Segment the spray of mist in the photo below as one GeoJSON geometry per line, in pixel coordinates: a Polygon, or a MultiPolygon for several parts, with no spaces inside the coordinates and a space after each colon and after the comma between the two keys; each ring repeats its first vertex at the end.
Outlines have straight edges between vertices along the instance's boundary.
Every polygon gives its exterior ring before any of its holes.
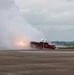
{"type": "Polygon", "coordinates": [[[16,49],[21,48],[21,47],[19,47],[18,48],[19,45],[18,43],[18,46],[15,45],[17,45],[18,41],[20,41],[20,45],[21,45],[24,49],[23,44],[25,42],[26,45],[29,44],[30,41],[32,40],[36,40],[36,41],[40,40],[41,37],[43,37],[43,34],[40,32],[38,30],[28,23],[26,19],[24,20],[21,15],[21,14],[18,9],[19,8],[15,5],[15,1],[13,0],[0,0],[0,49],[16,49]],[[23,42],[21,42],[22,40],[23,42]]]}

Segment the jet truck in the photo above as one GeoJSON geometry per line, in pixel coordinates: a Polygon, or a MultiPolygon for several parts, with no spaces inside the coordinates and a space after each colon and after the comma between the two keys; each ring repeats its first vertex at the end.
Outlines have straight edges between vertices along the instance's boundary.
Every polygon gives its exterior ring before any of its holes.
{"type": "Polygon", "coordinates": [[[44,48],[47,49],[55,49],[57,47],[54,45],[47,43],[49,42],[40,41],[42,42],[31,41],[30,44],[31,48],[33,48],[44,49],[44,48]]]}

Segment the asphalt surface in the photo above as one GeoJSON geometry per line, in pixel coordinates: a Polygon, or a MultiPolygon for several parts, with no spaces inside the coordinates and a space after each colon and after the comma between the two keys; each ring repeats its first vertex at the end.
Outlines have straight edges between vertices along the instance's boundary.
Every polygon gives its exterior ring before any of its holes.
{"type": "Polygon", "coordinates": [[[63,49],[49,50],[45,49],[41,50],[33,49],[34,50],[30,49],[32,50],[0,50],[0,75],[74,75],[74,49],[63,49]]]}

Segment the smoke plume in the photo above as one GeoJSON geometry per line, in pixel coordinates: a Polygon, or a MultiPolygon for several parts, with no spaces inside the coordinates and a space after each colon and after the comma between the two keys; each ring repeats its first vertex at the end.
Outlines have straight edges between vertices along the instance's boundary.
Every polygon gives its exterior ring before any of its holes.
{"type": "Polygon", "coordinates": [[[24,48],[24,45],[22,44],[24,44],[28,45],[31,40],[36,40],[36,41],[40,40],[40,38],[44,35],[42,33],[38,31],[38,30],[28,23],[26,19],[24,20],[22,17],[21,13],[20,13],[18,8],[15,4],[15,1],[13,0],[0,0],[0,49],[17,49],[22,47],[23,48],[24,48]],[[19,47],[20,45],[21,47],[19,47]],[[17,44],[18,43],[20,44],[17,44]]]}

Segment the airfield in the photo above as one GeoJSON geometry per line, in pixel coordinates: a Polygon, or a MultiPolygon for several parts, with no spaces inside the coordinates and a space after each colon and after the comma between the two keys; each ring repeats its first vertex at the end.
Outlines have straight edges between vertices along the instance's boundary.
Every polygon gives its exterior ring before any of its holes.
{"type": "Polygon", "coordinates": [[[42,50],[38,49],[32,49],[28,50],[0,50],[0,75],[74,75],[74,49],[57,49],[53,50],[43,49],[42,50]]]}

